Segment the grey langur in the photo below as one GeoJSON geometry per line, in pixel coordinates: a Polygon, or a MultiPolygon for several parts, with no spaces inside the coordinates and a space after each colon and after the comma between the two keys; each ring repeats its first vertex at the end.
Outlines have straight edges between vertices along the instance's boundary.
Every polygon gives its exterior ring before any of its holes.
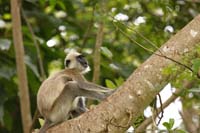
{"type": "Polygon", "coordinates": [[[87,81],[86,80],[83,75],[85,73],[89,70],[89,68],[88,64],[83,55],[75,51],[71,51],[66,57],[65,62],[65,69],[47,78],[41,85],[38,92],[37,97],[37,104],[40,114],[44,117],[45,121],[44,126],[40,129],[40,133],[44,132],[50,127],[54,125],[69,119],[71,111],[75,110],[80,110],[84,112],[85,110],[85,105],[80,105],[84,103],[84,101],[78,102],[80,97],[85,97],[94,99],[98,100],[102,100],[104,99],[108,96],[113,93],[113,90],[103,87],[87,81]]]}

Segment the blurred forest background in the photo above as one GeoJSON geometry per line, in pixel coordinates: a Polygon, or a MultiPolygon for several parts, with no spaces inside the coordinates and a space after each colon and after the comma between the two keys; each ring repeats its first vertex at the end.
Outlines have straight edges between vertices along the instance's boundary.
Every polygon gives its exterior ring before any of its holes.
{"type": "MultiPolygon", "coordinates": [[[[196,0],[141,0],[137,1],[125,0],[115,0],[111,1],[101,0],[22,0],[22,27],[23,39],[25,50],[25,61],[27,68],[28,83],[31,103],[31,111],[33,116],[36,106],[36,95],[42,80],[57,71],[64,68],[63,62],[66,54],[72,47],[85,54],[92,69],[85,77],[91,82],[93,78],[94,51],[95,49],[96,38],[99,26],[103,23],[103,31],[104,33],[102,45],[100,49],[101,54],[99,84],[112,88],[120,86],[137,67],[152,54],[134,43],[133,40],[152,51],[156,51],[156,48],[151,46],[149,42],[142,37],[143,36],[148,39],[159,47],[191,20],[200,13],[200,3],[196,0]],[[38,56],[42,58],[43,68],[40,68],[38,56]],[[37,45],[40,50],[38,52],[37,45]]],[[[0,89],[0,132],[4,133],[9,132],[22,132],[22,126],[19,100],[18,85],[18,81],[16,71],[15,53],[12,36],[12,32],[10,0],[0,0],[0,89]]],[[[199,84],[193,84],[193,86],[181,96],[186,99],[183,105],[195,110],[197,106],[199,110],[199,84]]],[[[178,81],[174,81],[173,87],[181,87],[183,79],[194,79],[189,73],[184,73],[178,81]]],[[[168,73],[173,72],[172,69],[167,71],[168,73]]],[[[197,65],[200,61],[196,60],[197,65]]]]}

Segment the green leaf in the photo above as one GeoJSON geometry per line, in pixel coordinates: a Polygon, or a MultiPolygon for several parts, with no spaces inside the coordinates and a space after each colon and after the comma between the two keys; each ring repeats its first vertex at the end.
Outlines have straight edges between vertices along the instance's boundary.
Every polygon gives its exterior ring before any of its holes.
{"type": "Polygon", "coordinates": [[[168,129],[166,130],[171,130],[174,124],[174,119],[170,118],[169,121],[170,122],[164,122],[163,125],[164,126],[168,129]]]}
{"type": "Polygon", "coordinates": [[[39,117],[39,122],[42,127],[44,124],[44,120],[40,118],[39,117]]]}
{"type": "Polygon", "coordinates": [[[56,4],[57,1],[55,0],[49,0],[51,7],[54,8],[56,4]]]}
{"type": "Polygon", "coordinates": [[[115,79],[115,84],[116,82],[117,86],[121,86],[124,81],[125,80],[121,77],[117,78],[119,79],[115,79]]]}
{"type": "Polygon", "coordinates": [[[37,68],[32,62],[30,57],[29,56],[25,56],[25,62],[27,65],[34,73],[39,79],[40,77],[40,75],[37,68]]]}
{"type": "Polygon", "coordinates": [[[168,129],[166,130],[170,130],[170,126],[168,122],[164,122],[163,125],[164,126],[168,129]]]}
{"type": "Polygon", "coordinates": [[[193,64],[192,68],[195,73],[197,73],[200,68],[200,58],[195,58],[197,59],[192,60],[192,64],[193,64]]]}
{"type": "Polygon", "coordinates": [[[107,79],[106,79],[105,83],[106,81],[106,86],[109,88],[118,88],[116,86],[111,80],[107,79]]]}
{"type": "Polygon", "coordinates": [[[63,2],[61,1],[57,1],[57,5],[60,6],[61,9],[66,10],[66,8],[63,2]]]}
{"type": "Polygon", "coordinates": [[[101,47],[102,54],[109,58],[112,58],[113,56],[112,52],[106,47],[101,47]]]}
{"type": "Polygon", "coordinates": [[[171,130],[174,125],[174,119],[170,118],[169,122],[170,128],[171,130]]]}
{"type": "Polygon", "coordinates": [[[178,69],[177,68],[176,66],[172,65],[171,65],[167,67],[162,70],[162,73],[163,75],[167,75],[171,74],[176,73],[178,69]]]}

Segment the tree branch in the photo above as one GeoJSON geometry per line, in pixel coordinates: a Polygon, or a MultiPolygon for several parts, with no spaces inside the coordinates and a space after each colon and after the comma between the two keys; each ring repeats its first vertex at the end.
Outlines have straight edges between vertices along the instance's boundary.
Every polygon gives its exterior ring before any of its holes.
{"type": "Polygon", "coordinates": [[[100,54],[100,50],[103,40],[103,32],[104,26],[103,22],[100,22],[97,34],[95,47],[94,52],[94,56],[93,60],[94,64],[93,81],[95,83],[99,81],[100,69],[100,59],[101,55],[100,54]]]}
{"type": "MultiPolygon", "coordinates": [[[[112,95],[105,100],[99,105],[95,108],[90,110],[79,117],[62,123],[49,129],[47,132],[65,132],[70,133],[77,132],[75,133],[84,132],[108,132],[117,133],[126,131],[128,129],[132,122],[136,120],[138,116],[142,114],[144,109],[146,108],[155,97],[158,92],[168,83],[169,75],[162,75],[162,70],[168,66],[175,63],[167,59],[154,54],[147,60],[137,69],[134,72],[118,90],[112,95]]],[[[160,48],[163,52],[163,54],[176,60],[177,61],[181,61],[184,56],[185,52],[191,52],[200,41],[200,14],[192,21],[168,41],[160,48]]],[[[158,53],[159,51],[155,52],[158,53]]]]}
{"type": "Polygon", "coordinates": [[[19,93],[21,112],[23,127],[23,129],[24,133],[28,133],[31,125],[31,119],[30,102],[28,86],[27,76],[26,71],[26,67],[24,61],[24,51],[22,35],[21,30],[21,20],[20,11],[21,1],[19,0],[11,0],[11,8],[13,32],[13,37],[15,49],[16,57],[17,69],[17,73],[19,81],[19,93]]]}

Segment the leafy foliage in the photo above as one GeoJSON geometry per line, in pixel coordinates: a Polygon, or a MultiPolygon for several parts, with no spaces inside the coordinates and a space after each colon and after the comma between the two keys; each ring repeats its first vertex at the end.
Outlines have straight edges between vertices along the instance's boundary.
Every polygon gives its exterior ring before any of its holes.
{"type": "Polygon", "coordinates": [[[169,119],[169,122],[164,122],[163,125],[168,129],[166,130],[171,130],[173,128],[174,124],[174,119],[169,119]]]}

